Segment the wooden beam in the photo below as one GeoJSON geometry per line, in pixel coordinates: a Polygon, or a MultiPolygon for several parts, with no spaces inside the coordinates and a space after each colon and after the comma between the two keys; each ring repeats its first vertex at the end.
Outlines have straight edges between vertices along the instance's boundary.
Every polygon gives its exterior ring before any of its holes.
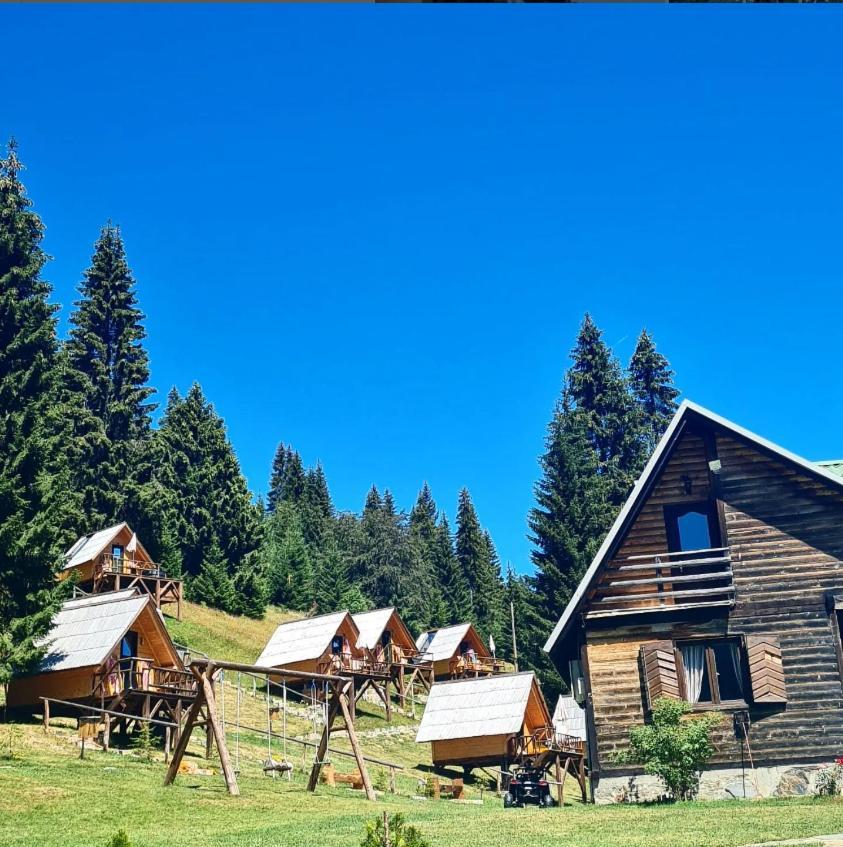
{"type": "Polygon", "coordinates": [[[314,792],[318,783],[319,775],[328,746],[332,724],[339,710],[339,694],[335,692],[329,705],[327,719],[316,750],[315,759],[312,767],[307,786],[307,791],[314,792]]]}
{"type": "Polygon", "coordinates": [[[339,702],[346,724],[346,728],[349,738],[362,779],[367,799],[371,801],[376,801],[376,795],[372,786],[364,758],[359,743],[352,719],[348,702],[348,697],[344,690],[338,693],[339,702]]]}
{"type": "Polygon", "coordinates": [[[233,796],[239,796],[239,788],[234,770],[230,758],[226,742],[224,728],[221,724],[217,715],[216,709],[214,687],[207,673],[201,678],[205,698],[208,717],[213,733],[222,767],[224,777],[229,794],[233,796]]]}
{"type": "Polygon", "coordinates": [[[176,777],[183,757],[186,751],[195,722],[204,703],[204,689],[200,689],[188,712],[183,730],[181,730],[164,780],[164,785],[172,784],[176,777]]]}

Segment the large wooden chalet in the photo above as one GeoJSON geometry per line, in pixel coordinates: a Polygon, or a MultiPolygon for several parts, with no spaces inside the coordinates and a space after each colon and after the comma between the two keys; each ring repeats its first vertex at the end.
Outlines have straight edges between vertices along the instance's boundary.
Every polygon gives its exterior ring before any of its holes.
{"type": "Polygon", "coordinates": [[[76,578],[80,588],[87,592],[98,593],[134,588],[149,595],[159,609],[171,604],[176,606],[176,616],[180,618],[183,595],[182,581],[167,575],[160,566],[154,563],[143,545],[128,525],[124,522],[78,539],[66,553],[63,566],[59,573],[59,579],[76,578]]]}
{"type": "Polygon", "coordinates": [[[50,630],[43,642],[47,651],[34,673],[12,679],[8,692],[8,707],[17,712],[43,712],[46,716],[87,714],[81,706],[94,707],[109,713],[111,728],[132,723],[131,716],[160,716],[179,724],[183,710],[194,699],[196,687],[193,675],[185,667],[150,596],[134,588],[82,597],[65,602],[54,619],[50,630]],[[52,700],[46,707],[43,698],[52,700]]]}
{"type": "Polygon", "coordinates": [[[809,792],[817,770],[843,754],[843,650],[839,628],[843,604],[843,481],[832,464],[813,464],[695,404],[684,402],[679,409],[544,647],[585,708],[591,779],[596,802],[645,799],[663,791],[654,778],[615,762],[615,753],[626,746],[630,728],[646,721],[653,702],[659,697],[682,698],[696,711],[720,710],[725,718],[715,735],[716,752],[702,778],[700,795],[719,798],[809,792]]]}

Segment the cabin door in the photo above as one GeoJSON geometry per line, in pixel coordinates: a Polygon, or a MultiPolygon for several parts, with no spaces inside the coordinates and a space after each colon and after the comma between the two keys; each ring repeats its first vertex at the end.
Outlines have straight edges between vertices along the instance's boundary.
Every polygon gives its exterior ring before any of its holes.
{"type": "Polygon", "coordinates": [[[133,663],[130,659],[138,656],[138,633],[130,630],[124,636],[121,641],[120,648],[120,655],[121,661],[120,666],[123,678],[123,686],[124,690],[128,690],[131,686],[132,680],[132,667],[133,663]]]}

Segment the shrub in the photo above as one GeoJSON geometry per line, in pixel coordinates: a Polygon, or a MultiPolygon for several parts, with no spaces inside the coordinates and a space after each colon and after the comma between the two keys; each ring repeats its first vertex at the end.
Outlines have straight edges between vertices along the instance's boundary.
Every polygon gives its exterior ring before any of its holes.
{"type": "Polygon", "coordinates": [[[121,829],[109,840],[107,847],[131,847],[131,843],[126,832],[121,829]]]}
{"type": "Polygon", "coordinates": [[[156,746],[154,737],[148,722],[142,722],[132,742],[132,746],[141,760],[148,763],[153,761],[153,752],[156,746]]]}
{"type": "Polygon", "coordinates": [[[637,763],[643,766],[645,772],[660,777],[671,797],[678,800],[692,799],[697,793],[702,769],[713,754],[714,748],[711,739],[711,730],[722,721],[720,714],[711,713],[684,719],[691,708],[687,702],[664,698],[656,701],[653,706],[651,724],[631,728],[629,748],[615,758],[620,763],[637,763]]]}
{"type": "Polygon", "coordinates": [[[379,769],[376,773],[373,785],[374,789],[381,792],[387,791],[388,783],[386,772],[382,769],[379,769]]]}
{"type": "Polygon", "coordinates": [[[366,822],[366,835],[361,843],[361,847],[430,847],[429,843],[414,826],[407,825],[402,814],[398,813],[388,817],[385,812],[382,816],[366,822]]]}
{"type": "Polygon", "coordinates": [[[835,796],[839,794],[843,791],[843,760],[837,760],[834,765],[826,768],[819,772],[816,779],[815,790],[818,795],[835,796]]]}

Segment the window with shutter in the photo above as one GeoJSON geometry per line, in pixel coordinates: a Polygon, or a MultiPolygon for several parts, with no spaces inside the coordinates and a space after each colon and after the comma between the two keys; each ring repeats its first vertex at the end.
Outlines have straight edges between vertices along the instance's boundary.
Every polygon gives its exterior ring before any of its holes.
{"type": "Polygon", "coordinates": [[[675,652],[673,642],[668,640],[656,642],[646,643],[641,646],[641,661],[645,684],[645,689],[649,709],[658,698],[681,699],[675,652]]]}
{"type": "Polygon", "coordinates": [[[746,635],[747,654],[753,698],[756,703],[786,703],[787,699],[780,642],[778,636],[760,635],[746,635]]]}

